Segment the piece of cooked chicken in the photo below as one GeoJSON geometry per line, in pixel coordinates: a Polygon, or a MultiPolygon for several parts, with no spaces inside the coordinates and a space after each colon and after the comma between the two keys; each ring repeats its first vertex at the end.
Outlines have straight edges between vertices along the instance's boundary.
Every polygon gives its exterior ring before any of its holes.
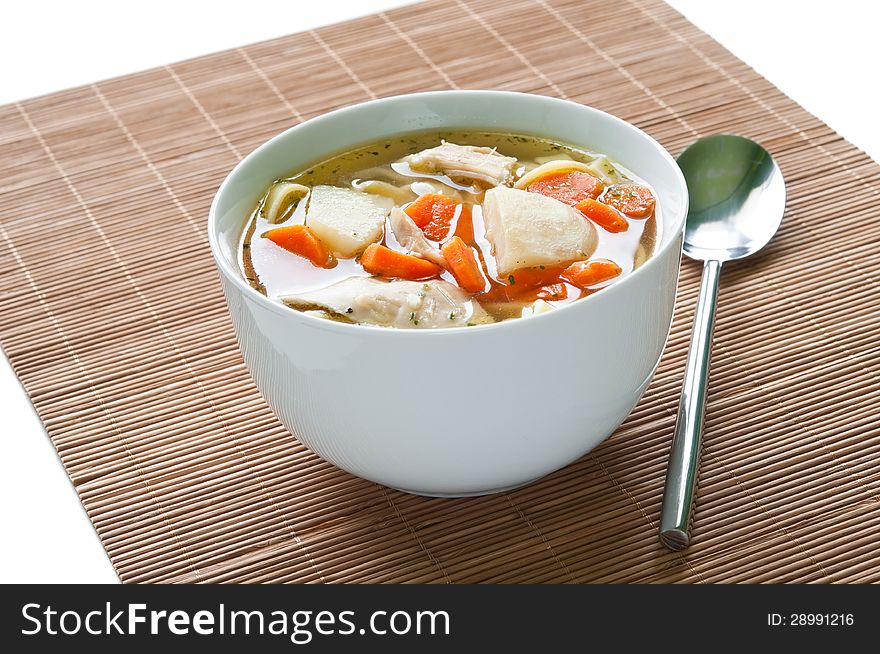
{"type": "Polygon", "coordinates": [[[312,189],[306,216],[306,224],[334,254],[346,258],[352,257],[362,251],[369,245],[380,240],[383,233],[386,218],[393,203],[387,198],[366,193],[351,189],[325,185],[318,185],[312,189]]]}
{"type": "Polygon", "coordinates": [[[321,309],[355,322],[389,327],[422,329],[426,328],[457,327],[494,322],[490,315],[473,299],[458,287],[441,280],[432,280],[424,282],[399,280],[387,281],[361,276],[353,276],[323,288],[278,298],[287,305],[300,310],[321,309]]]}
{"type": "Polygon", "coordinates": [[[442,267],[446,267],[446,262],[438,248],[427,239],[424,233],[416,224],[408,214],[398,207],[394,207],[390,214],[390,223],[396,241],[411,253],[417,255],[442,267]]]}
{"type": "Polygon", "coordinates": [[[596,248],[598,238],[595,227],[577,210],[555,199],[536,193],[505,187],[497,187],[486,192],[482,209],[487,238],[492,244],[499,274],[506,275],[520,268],[544,265],[555,265],[588,258],[596,248]]]}
{"type": "Polygon", "coordinates": [[[517,159],[500,154],[493,148],[459,145],[444,141],[440,145],[408,156],[406,160],[412,170],[431,173],[442,173],[453,179],[464,178],[482,181],[493,186],[508,185],[512,183],[517,159]]]}

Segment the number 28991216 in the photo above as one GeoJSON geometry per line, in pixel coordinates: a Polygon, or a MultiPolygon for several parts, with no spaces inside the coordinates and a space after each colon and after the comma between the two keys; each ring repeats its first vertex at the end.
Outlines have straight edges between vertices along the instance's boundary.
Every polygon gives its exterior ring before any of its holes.
{"type": "Polygon", "coordinates": [[[805,626],[828,626],[832,627],[839,626],[852,626],[855,622],[853,613],[792,613],[788,614],[770,613],[767,616],[767,622],[768,626],[790,626],[794,627],[805,626]]]}

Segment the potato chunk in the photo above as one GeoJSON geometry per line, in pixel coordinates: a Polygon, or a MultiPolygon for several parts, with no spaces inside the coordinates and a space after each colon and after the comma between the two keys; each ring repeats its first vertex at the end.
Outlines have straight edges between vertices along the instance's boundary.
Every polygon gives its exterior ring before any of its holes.
{"type": "Polygon", "coordinates": [[[386,217],[390,209],[387,199],[351,189],[322,185],[313,187],[306,216],[306,224],[335,255],[345,258],[354,257],[372,243],[379,241],[382,236],[386,217]]]}
{"type": "Polygon", "coordinates": [[[575,209],[555,199],[535,193],[504,187],[497,187],[486,191],[483,207],[483,216],[486,227],[486,235],[493,247],[499,274],[505,275],[520,268],[542,265],[554,265],[588,258],[596,248],[597,238],[595,227],[575,209]]]}
{"type": "Polygon", "coordinates": [[[549,312],[554,311],[554,306],[542,299],[537,299],[536,301],[522,309],[521,317],[527,317],[534,316],[549,312]]]}

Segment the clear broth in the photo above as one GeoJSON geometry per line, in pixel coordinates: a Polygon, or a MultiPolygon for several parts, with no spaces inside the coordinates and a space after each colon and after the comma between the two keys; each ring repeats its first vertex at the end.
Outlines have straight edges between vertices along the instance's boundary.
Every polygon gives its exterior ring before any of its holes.
{"type": "MultiPolygon", "coordinates": [[[[569,158],[586,164],[603,155],[539,137],[478,131],[432,131],[403,136],[359,147],[329,158],[305,170],[298,170],[283,178],[310,187],[321,184],[351,188],[358,181],[372,179],[391,182],[397,185],[418,182],[418,178],[401,175],[391,168],[391,164],[410,154],[439,145],[444,140],[463,145],[494,147],[499,153],[517,158],[522,166],[529,170],[548,158],[569,158]]],[[[499,278],[495,270],[490,244],[486,237],[478,197],[455,188],[463,200],[464,208],[454,223],[452,232],[477,249],[484,269],[490,282],[490,290],[473,296],[496,321],[521,317],[523,308],[539,297],[555,307],[579,300],[628,275],[653,254],[660,231],[660,206],[645,219],[629,219],[629,228],[623,233],[611,233],[597,226],[598,245],[591,258],[609,259],[621,266],[622,274],[606,283],[585,290],[564,282],[565,298],[539,294],[541,284],[535,285],[533,295],[521,285],[517,287],[515,278],[499,278]]],[[[259,235],[281,224],[305,223],[305,202],[300,202],[289,209],[280,224],[271,224],[259,214],[260,205],[256,206],[247,221],[240,245],[240,264],[249,283],[258,291],[272,298],[321,288],[355,275],[368,276],[356,259],[338,259],[333,268],[318,268],[305,259],[283,249],[259,235]]],[[[388,223],[381,244],[399,251],[406,252],[395,240],[388,223]]],[[[623,167],[612,161],[615,168],[629,180],[652,188],[623,167]]],[[[440,277],[454,284],[455,280],[447,270],[440,277]]],[[[548,280],[558,270],[548,269],[548,280]]]]}

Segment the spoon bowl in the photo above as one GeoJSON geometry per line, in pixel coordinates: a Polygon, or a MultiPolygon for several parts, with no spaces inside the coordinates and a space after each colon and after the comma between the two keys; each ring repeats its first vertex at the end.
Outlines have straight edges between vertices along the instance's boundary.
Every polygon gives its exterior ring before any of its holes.
{"type": "Polygon", "coordinates": [[[772,157],[761,145],[741,136],[729,134],[719,134],[700,139],[682,152],[677,161],[685,176],[690,199],[683,250],[692,259],[724,262],[750,256],[765,246],[776,232],[781,222],[786,200],[785,185],[780,169],[772,157]]]}
{"type": "Polygon", "coordinates": [[[779,166],[762,146],[742,136],[723,134],[700,139],[685,150],[676,160],[686,179],[690,200],[685,230],[683,250],[688,257],[705,262],[668,467],[660,523],[660,541],[670,549],[679,551],[690,544],[689,529],[698,471],[715,310],[721,266],[725,262],[750,256],[766,245],[779,228],[785,210],[785,186],[779,166]]]}

